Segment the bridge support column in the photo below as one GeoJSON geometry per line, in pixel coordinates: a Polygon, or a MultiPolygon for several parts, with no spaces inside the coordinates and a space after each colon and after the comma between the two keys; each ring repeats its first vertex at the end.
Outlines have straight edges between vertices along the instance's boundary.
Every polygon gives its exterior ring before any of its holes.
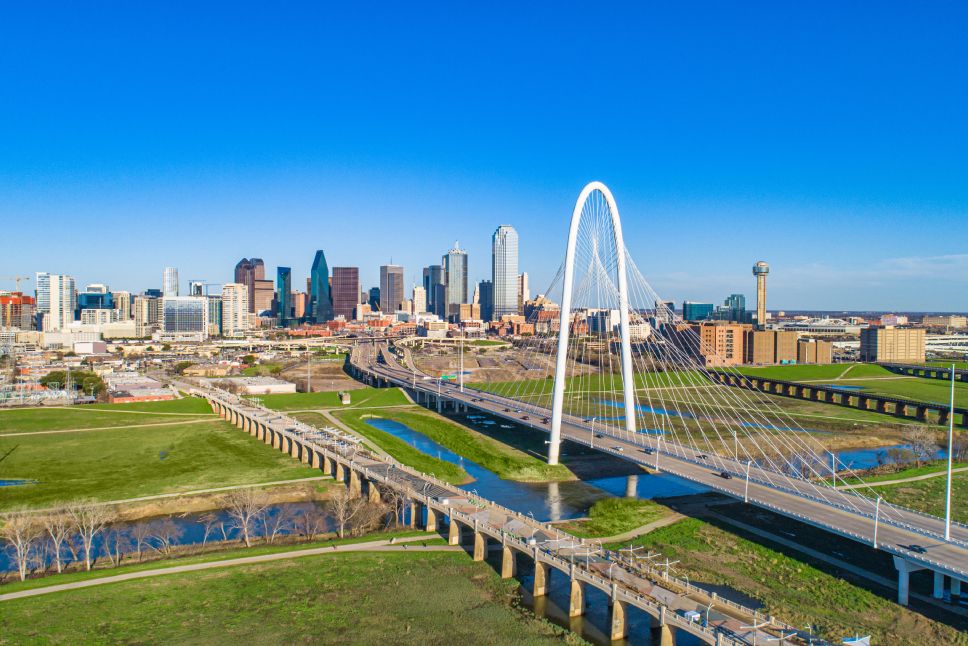
{"type": "Polygon", "coordinates": [[[320,455],[321,467],[322,473],[325,475],[333,475],[334,467],[334,462],[328,458],[324,455],[320,455]]]}
{"type": "Polygon", "coordinates": [[[482,532],[475,530],[474,535],[473,558],[474,561],[483,561],[486,557],[488,542],[487,536],[482,532]]]}
{"type": "Polygon", "coordinates": [[[339,462],[334,460],[335,468],[335,473],[334,477],[336,481],[345,482],[345,471],[343,465],[339,462]]]}
{"type": "Polygon", "coordinates": [[[372,503],[379,503],[381,499],[379,491],[374,480],[367,480],[367,493],[368,501],[372,503]]]}
{"type": "Polygon", "coordinates": [[[438,524],[436,512],[428,505],[424,506],[426,516],[425,517],[424,529],[429,532],[436,532],[438,524]]]}
{"type": "Polygon", "coordinates": [[[897,556],[893,556],[894,564],[898,571],[898,605],[907,606],[909,602],[910,573],[924,569],[924,568],[897,556]]]}
{"type": "Polygon", "coordinates": [[[361,496],[361,479],[358,473],[354,469],[349,469],[349,481],[348,488],[350,497],[355,498],[361,496]]]}
{"type": "Polygon", "coordinates": [[[449,523],[448,544],[452,546],[456,546],[460,544],[460,539],[461,533],[459,523],[451,516],[449,523]]]}
{"type": "Polygon", "coordinates": [[[311,468],[320,469],[321,467],[321,462],[323,459],[321,455],[318,451],[312,450],[310,456],[310,463],[311,468]]]}
{"type": "Polygon", "coordinates": [[[516,573],[516,556],[512,548],[505,545],[502,550],[501,578],[506,579],[514,577],[516,573]]]}
{"type": "Polygon", "coordinates": [[[636,498],[637,494],[638,475],[630,475],[627,478],[626,485],[625,498],[636,498]]]}
{"type": "Polygon", "coordinates": [[[532,593],[535,598],[543,596],[547,594],[548,580],[550,573],[549,566],[541,562],[537,559],[537,551],[536,549],[534,565],[534,576],[532,593]]]}
{"type": "Polygon", "coordinates": [[[572,577],[570,584],[569,617],[575,617],[583,615],[585,611],[585,598],[584,583],[572,577]]]}
{"type": "Polygon", "coordinates": [[[616,600],[611,604],[611,641],[624,640],[627,636],[627,629],[626,606],[624,602],[616,600]]]}
{"type": "Polygon", "coordinates": [[[951,578],[951,587],[950,592],[953,597],[961,597],[961,579],[951,578]]]}
{"type": "Polygon", "coordinates": [[[944,593],[945,575],[941,572],[934,571],[933,574],[933,592],[932,596],[936,599],[943,599],[944,593]]]}
{"type": "Polygon", "coordinates": [[[659,625],[653,629],[653,643],[657,643],[661,646],[674,646],[674,640],[671,630],[668,625],[666,617],[667,611],[667,607],[663,604],[660,608],[658,623],[659,625]],[[656,633],[658,633],[658,638],[656,638],[656,633]]]}

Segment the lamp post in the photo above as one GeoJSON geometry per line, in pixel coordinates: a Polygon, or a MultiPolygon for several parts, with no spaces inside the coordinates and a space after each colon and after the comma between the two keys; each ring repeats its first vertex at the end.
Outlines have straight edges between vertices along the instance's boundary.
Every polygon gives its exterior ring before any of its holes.
{"type": "Polygon", "coordinates": [[[745,475],[744,496],[744,503],[748,503],[748,499],[749,477],[751,464],[752,460],[748,460],[747,462],[745,475]]]}
{"type": "Polygon", "coordinates": [[[873,547],[876,549],[878,546],[877,540],[877,536],[879,516],[879,510],[882,497],[878,496],[876,501],[875,510],[874,526],[873,535],[873,547]]]}
{"type": "Polygon", "coordinates": [[[951,370],[950,405],[949,418],[948,452],[947,467],[946,500],[945,527],[945,541],[950,540],[951,512],[952,464],[954,448],[953,443],[954,407],[955,365],[952,363],[951,370]]]}

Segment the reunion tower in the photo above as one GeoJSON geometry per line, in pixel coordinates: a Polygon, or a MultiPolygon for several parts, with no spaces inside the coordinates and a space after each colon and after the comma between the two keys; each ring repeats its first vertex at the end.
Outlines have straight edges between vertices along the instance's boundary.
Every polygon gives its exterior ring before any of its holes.
{"type": "Polygon", "coordinates": [[[752,267],[752,272],[757,281],[757,327],[761,329],[765,329],[766,319],[766,281],[769,270],[769,265],[763,261],[759,261],[752,267]]]}

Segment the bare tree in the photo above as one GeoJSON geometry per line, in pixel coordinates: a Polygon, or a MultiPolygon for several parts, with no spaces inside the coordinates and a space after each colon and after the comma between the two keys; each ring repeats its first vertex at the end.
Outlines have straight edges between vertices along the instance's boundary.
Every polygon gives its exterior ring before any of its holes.
{"type": "Polygon", "coordinates": [[[23,510],[17,510],[6,515],[0,522],[0,537],[11,546],[13,558],[21,581],[25,580],[34,555],[38,541],[43,531],[43,527],[36,517],[23,510]]]}
{"type": "Polygon", "coordinates": [[[205,546],[209,537],[214,534],[215,530],[219,523],[219,519],[217,513],[213,512],[210,512],[203,515],[200,519],[203,526],[203,537],[202,546],[205,546]]]}
{"type": "Polygon", "coordinates": [[[96,538],[115,515],[107,506],[90,503],[80,502],[71,504],[66,511],[71,517],[78,531],[84,554],[85,568],[89,571],[96,556],[94,552],[94,543],[96,538]]]}
{"type": "Polygon", "coordinates": [[[383,520],[387,513],[388,509],[383,503],[367,502],[363,499],[356,499],[359,503],[359,509],[351,521],[354,535],[361,536],[380,527],[383,520]]]}
{"type": "Polygon", "coordinates": [[[339,538],[344,538],[347,528],[353,520],[360,512],[362,508],[362,498],[350,496],[348,490],[344,488],[340,488],[328,502],[327,506],[336,523],[339,538]]]}
{"type": "Polygon", "coordinates": [[[150,539],[152,534],[152,528],[149,522],[141,521],[133,525],[130,534],[137,553],[139,563],[142,559],[145,547],[151,547],[150,539]]]}
{"type": "Polygon", "coordinates": [[[290,507],[286,505],[282,505],[277,508],[275,514],[266,513],[262,515],[262,520],[266,542],[272,544],[279,534],[293,529],[295,525],[295,515],[290,507]]]}
{"type": "Polygon", "coordinates": [[[222,502],[234,524],[241,532],[246,547],[250,547],[257,522],[265,512],[268,505],[267,497],[263,492],[250,488],[234,490],[222,498],[222,502]]]}
{"type": "Polygon", "coordinates": [[[935,433],[927,427],[921,426],[916,426],[905,432],[904,438],[911,447],[918,467],[924,462],[932,458],[937,453],[938,447],[935,441],[935,433]]]}
{"type": "Polygon", "coordinates": [[[74,529],[71,517],[62,510],[58,510],[45,515],[42,520],[46,532],[50,540],[53,559],[57,572],[62,573],[64,564],[63,555],[63,548],[68,544],[74,529]]]}
{"type": "Polygon", "coordinates": [[[151,536],[155,542],[154,549],[167,557],[170,556],[175,546],[184,533],[184,528],[179,525],[170,517],[154,520],[151,524],[151,536]]]}
{"type": "Polygon", "coordinates": [[[299,515],[297,520],[299,531],[305,536],[311,539],[315,538],[326,530],[327,520],[326,514],[314,506],[314,507],[305,511],[299,515]]]}
{"type": "Polygon", "coordinates": [[[116,567],[120,566],[124,556],[130,548],[132,542],[131,537],[124,529],[118,526],[114,526],[104,531],[104,550],[113,566],[116,567]]]}

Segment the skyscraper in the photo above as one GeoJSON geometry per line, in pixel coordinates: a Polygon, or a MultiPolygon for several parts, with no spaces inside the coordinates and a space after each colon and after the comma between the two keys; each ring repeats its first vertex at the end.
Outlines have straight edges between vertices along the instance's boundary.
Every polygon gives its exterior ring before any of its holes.
{"type": "MultiPolygon", "coordinates": [[[[483,280],[478,284],[477,289],[479,301],[481,319],[485,321],[496,320],[500,318],[495,309],[495,292],[494,285],[491,281],[483,280]]],[[[508,314],[516,314],[516,309],[508,314]]],[[[515,295],[515,304],[516,302],[516,293],[515,295]]]]}
{"type": "Polygon", "coordinates": [[[240,283],[229,283],[222,286],[222,336],[233,337],[243,336],[249,328],[248,286],[240,283]]]}
{"type": "Polygon", "coordinates": [[[334,307],[330,292],[329,273],[327,262],[323,250],[318,250],[313,261],[310,278],[311,286],[311,316],[314,322],[321,323],[332,320],[334,316],[334,307]]]}
{"type": "Polygon", "coordinates": [[[39,314],[50,312],[50,274],[46,272],[37,272],[35,277],[36,279],[35,284],[36,312],[39,314]]]}
{"type": "Polygon", "coordinates": [[[287,327],[292,315],[291,290],[291,268],[290,267],[277,267],[276,296],[277,300],[277,315],[280,327],[287,327]]]}
{"type": "Polygon", "coordinates": [[[131,319],[131,296],[130,292],[124,291],[113,292],[114,306],[117,320],[122,321],[131,319]]]}
{"type": "Polygon", "coordinates": [[[394,265],[385,265],[380,267],[380,310],[386,313],[394,313],[400,309],[404,300],[404,270],[402,266],[394,265]]]}
{"type": "Polygon", "coordinates": [[[244,258],[239,261],[235,267],[234,278],[235,283],[246,285],[248,292],[248,306],[250,312],[256,312],[258,299],[256,297],[256,281],[263,281],[265,277],[264,261],[259,258],[244,258]]]}
{"type": "Polygon", "coordinates": [[[75,281],[73,277],[66,275],[49,274],[49,310],[44,319],[44,331],[55,331],[63,329],[71,324],[74,320],[74,314],[76,307],[76,294],[75,281]]]}
{"type": "Polygon", "coordinates": [[[149,336],[158,329],[161,314],[160,303],[161,299],[154,296],[140,295],[134,297],[133,310],[137,337],[145,337],[149,336]]]}
{"type": "Polygon", "coordinates": [[[498,319],[504,315],[513,315],[518,313],[518,263],[518,235],[515,229],[509,225],[499,225],[492,237],[492,267],[493,307],[490,311],[490,316],[486,314],[482,303],[482,316],[485,320],[498,319]]]}
{"type": "Polygon", "coordinates": [[[423,269],[423,284],[426,291],[427,299],[427,311],[437,315],[442,318],[446,317],[446,298],[445,289],[446,285],[444,277],[443,267],[440,265],[432,265],[423,269]]]}
{"type": "Polygon", "coordinates": [[[179,285],[178,272],[177,268],[171,267],[165,267],[163,274],[163,282],[162,291],[165,298],[175,297],[179,296],[179,285]]]}
{"type": "Polygon", "coordinates": [[[765,327],[766,321],[766,282],[769,271],[769,265],[763,261],[759,261],[753,266],[752,271],[757,281],[757,304],[756,325],[761,329],[765,327]]]}
{"type": "Polygon", "coordinates": [[[412,292],[413,314],[419,314],[427,311],[427,305],[426,290],[421,286],[414,286],[412,292]]]}
{"type": "Polygon", "coordinates": [[[522,272],[518,277],[518,314],[523,315],[524,313],[524,303],[530,300],[529,277],[527,272],[522,272]]]}
{"type": "Polygon", "coordinates": [[[372,312],[380,309],[381,297],[381,291],[380,287],[372,287],[369,289],[367,303],[370,307],[372,312]]]}
{"type": "Polygon", "coordinates": [[[334,267],[332,285],[332,313],[334,317],[343,316],[346,321],[353,320],[356,306],[360,300],[360,292],[359,269],[355,267],[334,267]]]}
{"type": "Polygon", "coordinates": [[[468,292],[468,259],[466,251],[459,249],[459,243],[455,242],[454,248],[442,257],[442,261],[445,299],[444,312],[448,317],[458,313],[459,305],[467,302],[468,292]]]}

